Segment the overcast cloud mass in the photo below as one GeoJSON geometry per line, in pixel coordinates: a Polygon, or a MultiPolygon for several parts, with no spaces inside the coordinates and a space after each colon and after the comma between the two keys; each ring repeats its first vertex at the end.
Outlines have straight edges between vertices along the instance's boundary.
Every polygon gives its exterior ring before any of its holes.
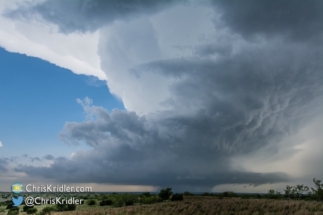
{"type": "MultiPolygon", "coordinates": [[[[84,110],[86,117],[83,122],[66,122],[59,136],[64,143],[73,145],[88,144],[92,149],[87,151],[77,151],[69,158],[58,158],[48,155],[43,158],[51,162],[46,166],[18,164],[13,171],[25,173],[30,176],[71,183],[107,183],[125,185],[147,185],[159,187],[172,187],[179,190],[211,190],[214,186],[228,184],[249,184],[257,186],[265,184],[311,182],[312,177],[323,178],[323,172],[318,163],[322,163],[322,157],[313,149],[322,150],[322,136],[319,128],[323,121],[323,53],[322,46],[323,26],[323,1],[260,1],[256,0],[238,1],[132,1],[107,1],[91,0],[69,1],[45,0],[38,3],[23,4],[2,14],[7,19],[15,21],[33,17],[40,22],[56,26],[59,34],[67,35],[97,33],[97,54],[100,60],[100,68],[111,92],[122,100],[127,110],[114,110],[110,113],[89,98],[80,98],[76,100],[84,110]]],[[[6,171],[6,160],[0,163],[0,173],[6,171]]]]}

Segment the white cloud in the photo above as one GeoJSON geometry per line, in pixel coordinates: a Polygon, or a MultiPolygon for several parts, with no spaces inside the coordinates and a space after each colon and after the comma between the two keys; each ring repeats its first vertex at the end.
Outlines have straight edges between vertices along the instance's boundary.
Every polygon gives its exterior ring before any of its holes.
{"type": "MultiPolygon", "coordinates": [[[[88,33],[82,34],[72,33],[68,35],[59,32],[57,26],[40,20],[41,19],[17,19],[13,20],[1,15],[0,20],[1,29],[0,30],[0,46],[6,49],[7,51],[25,54],[29,56],[37,57],[50,62],[59,66],[70,70],[77,74],[93,75],[101,80],[105,80],[106,79],[105,75],[100,68],[100,59],[97,53],[97,48],[99,35],[98,32],[88,33]]],[[[0,13],[3,14],[6,10],[6,8],[12,8],[15,4],[9,1],[0,3],[0,13]]]]}
{"type": "Polygon", "coordinates": [[[216,31],[212,22],[213,10],[204,6],[190,5],[180,5],[150,16],[142,16],[141,18],[130,21],[118,21],[103,28],[100,32],[99,54],[102,60],[101,65],[106,74],[111,92],[119,96],[123,100],[125,108],[130,111],[134,111],[139,114],[144,114],[169,109],[164,102],[172,99],[171,87],[180,80],[176,78],[171,78],[157,72],[146,71],[146,70],[137,66],[157,60],[179,59],[185,57],[194,57],[194,48],[201,45],[208,43],[210,38],[216,38],[216,31]]]}
{"type": "Polygon", "coordinates": [[[0,142],[0,147],[4,146],[3,145],[1,141],[0,142]]]}

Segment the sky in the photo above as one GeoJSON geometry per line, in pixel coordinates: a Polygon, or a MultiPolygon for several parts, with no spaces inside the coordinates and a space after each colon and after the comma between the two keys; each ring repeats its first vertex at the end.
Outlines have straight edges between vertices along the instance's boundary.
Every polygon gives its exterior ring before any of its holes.
{"type": "Polygon", "coordinates": [[[205,192],[266,192],[270,189],[281,191],[288,185],[304,184],[314,186],[312,178],[323,179],[322,163],[323,137],[321,130],[323,123],[323,24],[323,1],[279,0],[264,1],[252,0],[241,1],[207,0],[200,1],[186,0],[135,1],[119,0],[104,1],[92,0],[65,1],[61,0],[4,1],[0,2],[0,99],[0,191],[10,191],[11,184],[17,181],[21,183],[83,185],[92,186],[95,191],[157,191],[162,188],[171,187],[176,191],[205,192]]]}

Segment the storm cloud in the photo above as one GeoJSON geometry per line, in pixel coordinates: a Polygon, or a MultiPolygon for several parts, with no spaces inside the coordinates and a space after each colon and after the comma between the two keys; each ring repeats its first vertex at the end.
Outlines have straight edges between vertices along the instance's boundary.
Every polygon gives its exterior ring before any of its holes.
{"type": "Polygon", "coordinates": [[[273,151],[268,151],[268,155],[275,153],[285,137],[295,135],[302,126],[312,120],[322,109],[322,63],[316,63],[322,56],[321,50],[313,50],[305,57],[303,53],[295,51],[293,47],[274,49],[269,48],[265,50],[261,47],[215,61],[202,59],[181,59],[152,62],[139,67],[145,72],[161,73],[166,76],[175,76],[180,80],[171,86],[172,101],[166,101],[170,109],[140,116],[133,112],[115,110],[109,114],[104,108],[93,106],[91,99],[79,100],[88,116],[85,122],[68,122],[60,135],[61,139],[67,143],[78,144],[85,143],[93,147],[92,151],[75,154],[72,160],[57,161],[49,168],[40,169],[22,167],[24,171],[33,175],[38,174],[48,177],[54,177],[55,172],[66,172],[59,177],[62,181],[79,179],[82,183],[86,182],[132,184],[181,187],[200,186],[210,188],[216,185],[226,183],[262,184],[287,181],[291,179],[284,173],[258,173],[239,170],[232,166],[231,157],[245,155],[270,145],[273,151]],[[70,178],[71,171],[75,177],[70,178]]]}
{"type": "Polygon", "coordinates": [[[66,123],[65,129],[60,135],[63,141],[74,144],[86,143],[92,146],[93,150],[85,152],[78,152],[69,159],[61,158],[57,159],[48,167],[21,166],[15,170],[22,171],[34,176],[38,176],[50,179],[55,178],[62,182],[73,183],[107,183],[131,185],[173,186],[177,189],[185,190],[185,188],[197,186],[209,189],[216,185],[226,183],[245,183],[257,185],[265,183],[275,183],[289,180],[288,175],[279,172],[269,173],[257,173],[233,169],[228,158],[235,153],[228,149],[232,145],[217,146],[215,141],[218,134],[212,134],[209,127],[212,121],[198,116],[188,117],[168,116],[162,119],[158,117],[156,120],[148,119],[126,111],[115,110],[110,114],[104,109],[86,104],[85,108],[90,115],[97,119],[79,123],[66,123]]]}
{"type": "Polygon", "coordinates": [[[85,32],[86,31],[94,31],[106,24],[113,22],[118,19],[126,19],[130,20],[144,14],[148,14],[156,12],[166,7],[175,2],[174,0],[151,1],[133,0],[135,1],[121,0],[104,1],[100,0],[85,0],[68,2],[61,0],[49,0],[40,2],[37,4],[24,4],[17,10],[9,11],[5,14],[10,17],[19,17],[21,18],[32,17],[31,14],[39,14],[46,20],[59,25],[61,31],[67,33],[75,31],[85,32]]]}
{"type": "Polygon", "coordinates": [[[307,41],[313,39],[322,39],[323,26],[320,20],[322,20],[323,16],[321,12],[323,5],[322,1],[316,0],[311,0],[305,3],[306,2],[300,0],[292,1],[281,1],[277,0],[269,1],[259,1],[255,0],[239,1],[214,0],[212,2],[222,16],[221,20],[225,23],[225,25],[237,32],[247,37],[255,36],[255,34],[260,34],[261,36],[269,38],[275,36],[282,36],[299,41],[307,41]]]}
{"type": "MultiPolygon", "coordinates": [[[[95,106],[90,98],[78,99],[86,114],[84,122],[67,122],[59,136],[64,143],[75,145],[87,144],[92,150],[78,151],[70,158],[46,158],[52,162],[48,167],[20,166],[15,169],[34,176],[58,180],[62,182],[170,186],[182,189],[193,187],[211,188],[221,184],[251,184],[256,185],[292,181],[292,176],[278,171],[268,172],[254,172],[242,166],[237,167],[232,161],[237,157],[246,157],[263,149],[268,149],[263,155],[266,160],[283,148],[291,151],[289,157],[297,153],[294,149],[297,143],[287,144],[284,140],[295,135],[323,113],[323,52],[321,45],[323,3],[318,1],[206,1],[200,4],[193,2],[184,4],[180,1],[163,1],[158,3],[147,1],[122,2],[81,1],[69,3],[63,7],[62,1],[49,0],[32,7],[30,11],[36,11],[45,20],[57,24],[63,32],[83,31],[100,29],[100,40],[98,50],[101,61],[101,68],[107,76],[107,83],[111,92],[122,99],[127,110],[114,110],[110,113],[102,107],[95,106]],[[196,13],[198,18],[191,17],[192,12],[196,13]]],[[[25,13],[24,8],[10,14],[25,13]]]]}

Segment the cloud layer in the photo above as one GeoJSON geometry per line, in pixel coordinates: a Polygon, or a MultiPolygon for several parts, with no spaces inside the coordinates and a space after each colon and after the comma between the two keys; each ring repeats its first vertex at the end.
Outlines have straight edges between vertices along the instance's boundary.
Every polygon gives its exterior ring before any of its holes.
{"type": "Polygon", "coordinates": [[[10,16],[28,16],[33,13],[38,13],[45,19],[58,25],[62,31],[68,33],[68,32],[79,31],[83,32],[88,31],[94,31],[103,26],[116,20],[121,18],[130,20],[139,16],[156,12],[174,2],[173,0],[165,0],[153,2],[149,1],[133,0],[135,1],[119,0],[106,1],[94,0],[89,0],[73,1],[68,3],[62,0],[54,1],[56,0],[48,0],[32,6],[31,8],[27,6],[18,10],[9,13],[10,16]]]}
{"type": "Polygon", "coordinates": [[[212,138],[218,135],[212,135],[208,129],[208,125],[204,125],[207,130],[201,133],[202,126],[188,123],[182,120],[195,120],[196,116],[181,118],[163,115],[164,118],[150,119],[138,116],[133,112],[115,110],[110,114],[104,109],[91,105],[88,98],[83,102],[84,108],[88,115],[88,121],[80,123],[66,123],[65,129],[60,135],[62,140],[74,144],[86,143],[92,146],[93,150],[86,152],[76,152],[71,159],[57,158],[49,167],[43,167],[21,166],[17,171],[22,171],[34,176],[42,176],[46,178],[55,178],[63,182],[70,182],[85,183],[85,182],[122,184],[131,185],[174,186],[178,189],[183,189],[193,186],[205,187],[209,189],[218,184],[225,183],[251,183],[257,185],[264,183],[271,183],[285,181],[289,179],[287,175],[282,173],[255,173],[231,168],[229,156],[233,154],[225,148],[231,147],[226,145],[222,150],[212,138]],[[57,172],[61,173],[58,177],[57,172]]]}

